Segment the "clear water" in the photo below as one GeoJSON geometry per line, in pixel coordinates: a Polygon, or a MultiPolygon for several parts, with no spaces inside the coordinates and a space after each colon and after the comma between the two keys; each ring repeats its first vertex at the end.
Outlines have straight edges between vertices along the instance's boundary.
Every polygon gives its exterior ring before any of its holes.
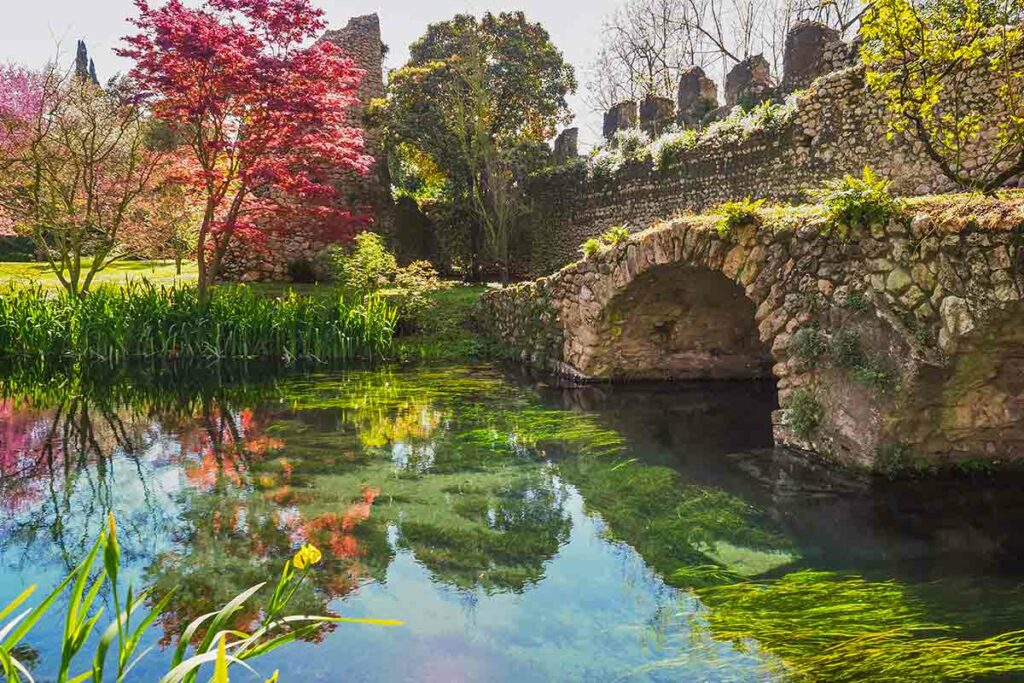
{"type": "MultiPolygon", "coordinates": [[[[123,552],[135,584],[177,590],[170,615],[147,636],[154,648],[133,673],[133,680],[156,681],[171,654],[164,646],[186,622],[260,581],[273,581],[298,544],[309,541],[324,549],[325,560],[293,603],[298,612],[404,620],[400,628],[342,625],[315,641],[281,649],[257,664],[262,673],[280,669],[283,681],[758,681],[781,680],[1017,680],[1016,674],[971,650],[971,643],[1024,628],[1024,496],[1011,476],[894,484],[835,474],[796,455],[769,450],[774,389],[757,383],[561,388],[492,366],[377,370],[335,374],[184,378],[158,371],[140,377],[8,384],[0,405],[0,607],[32,583],[52,587],[83,556],[111,509],[119,519],[123,552]],[[961,650],[945,665],[919,656],[949,642],[961,650]],[[892,668],[866,676],[865,661],[881,654],[892,668]],[[834,653],[828,673],[815,673],[825,652],[834,653]]],[[[63,623],[58,611],[29,637],[40,681],[53,673],[63,623]]],[[[236,624],[244,628],[256,615],[244,612],[236,624]]]]}

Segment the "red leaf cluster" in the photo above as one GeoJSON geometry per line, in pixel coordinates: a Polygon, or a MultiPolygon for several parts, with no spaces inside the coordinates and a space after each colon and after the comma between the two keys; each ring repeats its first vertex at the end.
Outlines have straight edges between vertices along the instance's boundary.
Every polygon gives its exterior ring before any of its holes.
{"type": "Polygon", "coordinates": [[[189,147],[192,167],[183,178],[201,192],[205,205],[198,247],[201,281],[208,263],[215,272],[232,236],[252,236],[269,228],[280,229],[282,217],[295,227],[348,225],[355,217],[338,206],[336,189],[325,178],[344,170],[367,174],[374,160],[363,152],[362,130],[348,122],[348,109],[357,102],[357,90],[364,73],[332,43],[315,41],[325,27],[322,12],[305,0],[206,0],[200,7],[189,7],[179,0],[171,0],[155,9],[145,0],[135,0],[140,15],[132,21],[139,32],[125,39],[126,46],[118,53],[136,61],[130,76],[154,115],[170,124],[178,143],[189,147]]]}

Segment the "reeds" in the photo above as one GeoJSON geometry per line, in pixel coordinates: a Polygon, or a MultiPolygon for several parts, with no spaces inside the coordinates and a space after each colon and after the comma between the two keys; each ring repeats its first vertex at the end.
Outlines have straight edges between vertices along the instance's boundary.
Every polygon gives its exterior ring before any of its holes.
{"type": "Polygon", "coordinates": [[[286,361],[307,360],[335,363],[379,358],[390,351],[397,320],[396,308],[375,295],[351,302],[341,296],[301,296],[294,293],[273,299],[245,286],[217,288],[208,300],[201,299],[194,287],[158,287],[143,281],[120,287],[99,288],[83,299],[35,288],[10,288],[0,295],[0,357],[51,359],[69,358],[117,363],[132,359],[191,359],[214,360],[270,359],[286,361]]]}

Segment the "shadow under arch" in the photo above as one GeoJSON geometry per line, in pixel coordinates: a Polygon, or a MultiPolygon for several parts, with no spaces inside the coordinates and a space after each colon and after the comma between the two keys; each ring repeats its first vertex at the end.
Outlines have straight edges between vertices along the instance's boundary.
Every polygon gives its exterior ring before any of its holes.
{"type": "Polygon", "coordinates": [[[755,307],[740,286],[719,271],[681,264],[668,264],[652,268],[638,275],[609,300],[596,327],[596,336],[601,342],[590,358],[584,371],[588,376],[620,381],[653,380],[773,379],[771,351],[760,339],[755,318],[755,307]]]}

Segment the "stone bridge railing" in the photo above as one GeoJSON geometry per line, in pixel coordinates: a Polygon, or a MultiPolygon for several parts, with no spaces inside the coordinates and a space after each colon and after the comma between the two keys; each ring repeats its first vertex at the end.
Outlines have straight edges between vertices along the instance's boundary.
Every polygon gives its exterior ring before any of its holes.
{"type": "Polygon", "coordinates": [[[775,377],[782,409],[774,416],[777,443],[825,454],[847,463],[877,468],[973,459],[1007,460],[1024,458],[1024,212],[1024,200],[977,202],[962,198],[912,201],[914,215],[840,236],[829,230],[822,216],[806,209],[781,211],[761,224],[720,236],[711,218],[689,217],[661,225],[539,280],[488,293],[482,301],[483,319],[493,335],[515,349],[525,362],[585,381],[651,379],[676,380],[775,377]]]}

